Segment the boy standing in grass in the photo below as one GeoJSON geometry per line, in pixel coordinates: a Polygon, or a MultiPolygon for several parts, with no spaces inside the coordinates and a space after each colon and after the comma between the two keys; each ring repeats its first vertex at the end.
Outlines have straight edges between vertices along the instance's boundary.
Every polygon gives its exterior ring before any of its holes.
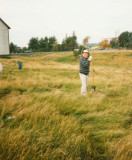
{"type": "Polygon", "coordinates": [[[90,61],[92,60],[92,56],[91,55],[88,59],[89,54],[87,50],[84,50],[82,55],[80,59],[79,74],[81,81],[82,85],[81,90],[81,95],[86,95],[87,93],[87,85],[88,77],[90,66],[90,61]]]}

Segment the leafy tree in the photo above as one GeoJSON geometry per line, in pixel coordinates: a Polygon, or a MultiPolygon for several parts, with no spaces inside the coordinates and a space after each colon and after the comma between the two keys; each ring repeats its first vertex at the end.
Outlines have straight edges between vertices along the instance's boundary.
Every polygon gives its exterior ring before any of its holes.
{"type": "Polygon", "coordinates": [[[127,31],[122,33],[121,33],[119,37],[119,41],[120,47],[127,47],[128,41],[129,43],[129,37],[128,39],[129,35],[129,32],[127,31]]]}
{"type": "Polygon", "coordinates": [[[39,38],[33,37],[29,40],[28,47],[28,48],[33,50],[34,51],[38,51],[39,47],[39,43],[38,39],[39,38]]]}
{"type": "Polygon", "coordinates": [[[82,44],[80,47],[79,45],[79,49],[74,49],[73,53],[76,58],[79,58],[81,56],[82,52],[82,51],[86,49],[82,44]]]}
{"type": "Polygon", "coordinates": [[[108,40],[106,39],[100,42],[100,46],[102,46],[104,48],[110,48],[111,46],[108,40]]]}
{"type": "Polygon", "coordinates": [[[11,42],[9,46],[10,47],[10,51],[11,53],[16,52],[17,48],[17,46],[11,42]]]}
{"type": "Polygon", "coordinates": [[[44,51],[49,51],[49,40],[47,36],[44,38],[45,43],[45,47],[44,51]]]}
{"type": "Polygon", "coordinates": [[[119,37],[119,41],[120,47],[131,48],[132,48],[132,32],[124,31],[126,32],[121,33],[119,37]]]}
{"type": "Polygon", "coordinates": [[[77,40],[77,35],[76,37],[74,30],[73,32],[71,44],[71,49],[73,50],[78,47],[77,40]]]}
{"type": "Polygon", "coordinates": [[[128,36],[128,39],[127,48],[131,48],[132,50],[132,32],[130,32],[128,36]]]}
{"type": "Polygon", "coordinates": [[[54,42],[52,49],[52,51],[58,51],[58,43],[56,42],[54,42]]]}
{"type": "Polygon", "coordinates": [[[18,53],[22,52],[21,48],[11,42],[9,46],[10,49],[10,53],[18,53]]]}
{"type": "Polygon", "coordinates": [[[113,38],[110,42],[110,44],[112,47],[113,48],[117,48],[118,46],[118,39],[117,38],[113,38]]]}
{"type": "Polygon", "coordinates": [[[58,44],[58,51],[63,51],[62,46],[62,44],[58,44]]]}
{"type": "Polygon", "coordinates": [[[52,51],[52,48],[54,44],[57,40],[56,39],[54,35],[53,37],[49,37],[48,47],[48,51],[52,51]]]}
{"type": "Polygon", "coordinates": [[[73,35],[68,37],[66,36],[64,40],[63,38],[62,45],[62,50],[65,51],[73,51],[76,47],[77,49],[77,38],[75,34],[75,32],[73,32],[73,35]]]}
{"type": "Polygon", "coordinates": [[[21,47],[18,47],[17,45],[17,53],[22,53],[22,51],[21,47]]]}
{"type": "Polygon", "coordinates": [[[89,38],[91,37],[87,36],[83,39],[83,44],[84,46],[89,43],[89,38]]]}
{"type": "Polygon", "coordinates": [[[39,51],[45,51],[46,47],[46,43],[44,38],[41,38],[39,41],[39,51]]]}
{"type": "Polygon", "coordinates": [[[29,49],[27,47],[23,47],[22,49],[22,53],[23,53],[27,50],[29,49]]]}
{"type": "Polygon", "coordinates": [[[67,49],[66,38],[62,40],[62,42],[61,47],[62,51],[66,51],[67,49]]]}
{"type": "Polygon", "coordinates": [[[32,37],[29,41],[28,45],[28,49],[32,49],[34,51],[40,51],[44,52],[47,51],[45,52],[50,51],[71,51],[75,49],[76,47],[77,49],[77,38],[75,34],[75,32],[73,32],[73,35],[68,37],[66,34],[66,37],[63,39],[62,44],[58,44],[57,41],[56,37],[54,36],[48,37],[50,38],[46,37],[39,39],[35,37],[32,37]]]}

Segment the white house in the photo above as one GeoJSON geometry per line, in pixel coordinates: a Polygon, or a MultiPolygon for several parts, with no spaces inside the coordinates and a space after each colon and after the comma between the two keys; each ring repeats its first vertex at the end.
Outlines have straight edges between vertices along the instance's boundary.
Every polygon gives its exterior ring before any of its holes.
{"type": "Polygon", "coordinates": [[[10,54],[9,45],[9,31],[10,27],[0,18],[0,55],[9,55],[10,54]]]}

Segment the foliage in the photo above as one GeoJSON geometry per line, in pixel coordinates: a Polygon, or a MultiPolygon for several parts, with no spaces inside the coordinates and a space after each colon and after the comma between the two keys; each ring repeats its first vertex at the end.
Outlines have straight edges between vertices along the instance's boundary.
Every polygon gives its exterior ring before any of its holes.
{"type": "Polygon", "coordinates": [[[129,32],[128,40],[127,47],[127,48],[131,48],[132,50],[132,32],[129,32]]]}
{"type": "Polygon", "coordinates": [[[111,47],[113,48],[117,48],[118,46],[118,39],[117,38],[113,38],[110,42],[111,47]]]}
{"type": "Polygon", "coordinates": [[[28,47],[28,48],[33,50],[34,51],[38,51],[39,47],[39,42],[38,37],[33,37],[29,40],[28,47]]]}
{"type": "Polygon", "coordinates": [[[49,37],[48,50],[51,51],[52,51],[53,46],[56,47],[54,46],[55,42],[57,42],[56,38],[55,37],[54,35],[53,37],[49,37]]]}
{"type": "Polygon", "coordinates": [[[54,42],[52,49],[52,51],[58,51],[58,43],[56,42],[54,42]]]}
{"type": "MultiPolygon", "coordinates": [[[[74,31],[72,35],[73,36],[67,36],[63,39],[61,44],[58,43],[56,37],[54,36],[49,37],[45,36],[46,37],[41,37],[39,40],[38,37],[33,37],[29,40],[28,47],[28,48],[25,47],[21,48],[11,42],[10,45],[10,52],[18,53],[23,52],[29,49],[33,50],[35,52],[43,52],[60,51],[72,51],[74,52],[74,56],[77,57],[81,54],[81,47],[78,47],[77,38],[77,37],[74,31]],[[79,49],[79,53],[77,50],[75,51],[74,49],[79,49]]],[[[132,48],[132,32],[130,32],[126,31],[126,32],[121,33],[119,37],[119,46],[123,48],[124,47],[130,49],[128,48],[132,48]]],[[[113,48],[117,48],[118,46],[118,40],[117,38],[113,38],[110,42],[106,39],[101,42],[100,41],[100,46],[104,48],[108,48],[112,47],[113,48]]],[[[89,41],[90,36],[88,36],[83,39],[83,46],[85,46],[89,41]]]]}
{"type": "Polygon", "coordinates": [[[132,32],[130,32],[126,31],[126,32],[121,33],[119,37],[119,41],[120,47],[132,48],[132,32]]]}
{"type": "Polygon", "coordinates": [[[65,51],[73,51],[76,47],[77,49],[77,38],[74,32],[73,31],[73,35],[68,37],[66,36],[64,40],[63,38],[62,45],[62,50],[65,51]]]}
{"type": "Polygon", "coordinates": [[[128,42],[128,38],[129,32],[127,31],[122,33],[121,33],[119,37],[120,48],[121,47],[126,47],[128,42]]]}
{"type": "Polygon", "coordinates": [[[84,46],[89,43],[89,38],[91,37],[87,36],[83,39],[83,44],[84,46]]]}
{"type": "Polygon", "coordinates": [[[77,49],[77,38],[75,34],[75,32],[73,32],[73,35],[68,37],[67,38],[67,35],[65,39],[63,39],[62,44],[58,44],[56,37],[54,36],[47,38],[49,37],[42,38],[39,40],[38,38],[32,37],[29,42],[28,44],[28,48],[33,50],[34,51],[43,51],[41,52],[50,51],[71,51],[75,49],[76,47],[77,49]]]}
{"type": "Polygon", "coordinates": [[[79,49],[74,49],[73,54],[76,58],[79,58],[81,55],[83,50],[86,49],[82,44],[80,47],[79,45],[79,49]]]}
{"type": "Polygon", "coordinates": [[[27,50],[29,49],[27,47],[23,47],[22,49],[22,53],[23,53],[27,50]]]}
{"type": "Polygon", "coordinates": [[[16,45],[15,44],[11,42],[9,46],[10,50],[10,53],[20,53],[21,52],[21,48],[16,45]]]}
{"type": "Polygon", "coordinates": [[[41,38],[39,41],[39,51],[48,51],[48,38],[46,36],[45,38],[41,38]]]}
{"type": "Polygon", "coordinates": [[[111,46],[108,40],[106,39],[100,42],[100,46],[104,48],[110,48],[111,46]]]}

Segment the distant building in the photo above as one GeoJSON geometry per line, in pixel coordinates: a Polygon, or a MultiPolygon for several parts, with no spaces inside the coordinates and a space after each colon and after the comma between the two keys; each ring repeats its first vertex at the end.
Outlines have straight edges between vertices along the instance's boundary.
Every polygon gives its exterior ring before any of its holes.
{"type": "Polygon", "coordinates": [[[99,49],[100,47],[99,43],[89,43],[91,44],[86,44],[85,47],[89,49],[99,49]]]}
{"type": "Polygon", "coordinates": [[[10,27],[0,18],[0,55],[9,55],[10,52],[9,47],[9,31],[10,27]]]}

